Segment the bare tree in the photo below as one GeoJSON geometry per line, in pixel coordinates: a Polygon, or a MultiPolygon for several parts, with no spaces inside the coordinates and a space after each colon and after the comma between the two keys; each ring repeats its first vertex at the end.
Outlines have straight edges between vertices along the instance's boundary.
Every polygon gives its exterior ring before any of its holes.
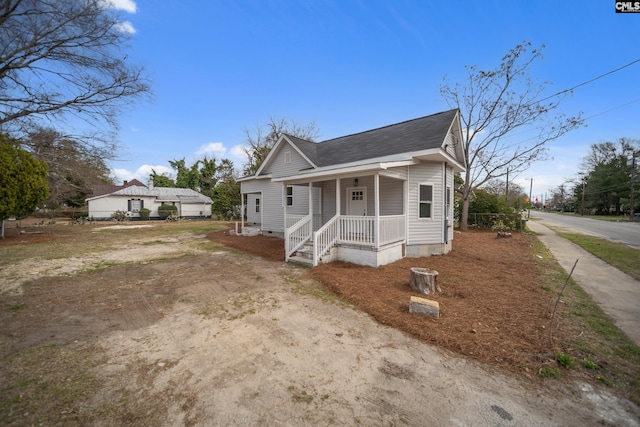
{"type": "Polygon", "coordinates": [[[130,64],[124,50],[130,37],[116,10],[106,0],[0,0],[0,131],[18,136],[24,135],[25,130],[34,129],[34,124],[47,120],[47,127],[72,117],[78,117],[98,128],[102,125],[112,129],[117,127],[116,118],[122,107],[128,102],[149,93],[150,89],[141,67],[130,64]]]}
{"type": "Polygon", "coordinates": [[[21,141],[20,145],[28,149],[35,159],[45,161],[48,167],[47,180],[49,187],[49,196],[46,202],[48,206],[53,207],[67,205],[76,207],[84,205],[84,199],[89,196],[94,185],[113,184],[109,170],[104,160],[106,149],[98,149],[89,146],[71,136],[65,135],[51,128],[37,128],[21,141]]]}
{"type": "Polygon", "coordinates": [[[310,141],[314,141],[319,137],[320,132],[314,120],[305,125],[298,124],[294,120],[290,121],[284,118],[276,119],[270,118],[269,122],[256,126],[256,129],[252,131],[245,129],[246,141],[247,145],[244,150],[248,160],[243,169],[243,174],[248,175],[255,174],[267,156],[271,149],[283,134],[287,134],[302,139],[310,141]]]}
{"type": "Polygon", "coordinates": [[[545,144],[582,125],[581,116],[567,118],[562,113],[550,118],[551,113],[559,107],[562,96],[542,97],[550,83],[534,81],[529,75],[531,66],[535,60],[542,57],[541,49],[531,48],[531,42],[524,42],[514,47],[503,58],[498,69],[483,71],[474,66],[466,67],[468,76],[464,83],[450,86],[446,79],[441,86],[440,91],[450,107],[459,109],[463,130],[463,147],[466,170],[463,184],[458,190],[462,197],[461,230],[467,230],[469,201],[472,191],[492,179],[504,176],[508,173],[516,174],[529,168],[532,162],[543,159],[546,151],[545,144]],[[535,136],[524,139],[516,135],[516,131],[534,130],[535,136]]]}

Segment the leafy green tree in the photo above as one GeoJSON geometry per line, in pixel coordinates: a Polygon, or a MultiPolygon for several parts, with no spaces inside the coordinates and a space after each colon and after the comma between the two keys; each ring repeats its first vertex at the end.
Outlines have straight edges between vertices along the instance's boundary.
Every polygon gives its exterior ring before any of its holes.
{"type": "Polygon", "coordinates": [[[177,172],[175,184],[177,188],[188,188],[196,190],[199,188],[200,179],[199,166],[200,161],[196,161],[191,167],[187,167],[184,158],[179,160],[170,160],[169,163],[171,167],[177,172]]]}
{"type": "Polygon", "coordinates": [[[176,185],[173,179],[168,176],[164,174],[159,174],[152,168],[151,180],[154,186],[154,187],[175,188],[176,185]]]}
{"type": "Polygon", "coordinates": [[[474,191],[472,202],[470,202],[469,211],[471,213],[503,213],[507,212],[507,207],[503,195],[482,189],[478,189],[474,191]]]}
{"type": "Polygon", "coordinates": [[[601,215],[607,215],[611,214],[620,215],[629,207],[631,192],[631,183],[633,175],[631,158],[640,148],[640,142],[622,137],[617,143],[609,142],[604,142],[592,145],[588,154],[584,157],[581,165],[582,173],[582,178],[575,186],[573,191],[576,201],[585,202],[583,207],[601,215]]]}
{"type": "Polygon", "coordinates": [[[2,238],[4,238],[4,220],[13,216],[21,217],[32,212],[38,204],[42,203],[48,197],[48,187],[46,182],[47,166],[44,162],[34,159],[29,152],[19,148],[11,139],[4,135],[0,135],[0,221],[2,221],[2,238]]]}
{"type": "Polygon", "coordinates": [[[241,197],[240,190],[240,183],[236,181],[234,163],[227,159],[223,159],[217,167],[216,174],[216,185],[211,196],[213,203],[212,208],[212,212],[221,218],[228,219],[239,218],[240,212],[241,197]]]}
{"type": "Polygon", "coordinates": [[[169,177],[152,172],[152,179],[156,187],[165,187],[190,188],[212,198],[212,212],[220,218],[229,219],[236,217],[239,213],[240,199],[240,185],[237,181],[235,169],[233,162],[227,159],[222,159],[218,161],[214,158],[206,158],[195,161],[192,165],[187,165],[185,159],[173,160],[168,162],[176,172],[176,178],[175,182],[169,177]]]}

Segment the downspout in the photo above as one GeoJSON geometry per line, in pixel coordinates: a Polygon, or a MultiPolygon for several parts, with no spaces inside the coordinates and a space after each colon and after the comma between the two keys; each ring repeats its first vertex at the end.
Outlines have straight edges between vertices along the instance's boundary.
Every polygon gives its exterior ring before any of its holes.
{"type": "Polygon", "coordinates": [[[444,219],[443,223],[444,227],[443,232],[443,241],[448,245],[448,220],[447,216],[448,212],[447,201],[447,170],[448,164],[446,161],[443,166],[444,166],[443,183],[443,207],[444,219]]]}

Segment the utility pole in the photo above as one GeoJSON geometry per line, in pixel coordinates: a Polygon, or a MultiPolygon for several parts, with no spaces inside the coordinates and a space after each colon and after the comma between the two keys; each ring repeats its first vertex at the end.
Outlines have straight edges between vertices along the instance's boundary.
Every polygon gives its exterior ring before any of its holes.
{"type": "Polygon", "coordinates": [[[528,218],[530,218],[531,209],[532,199],[531,200],[532,194],[532,190],[533,178],[530,178],[530,188],[529,199],[529,203],[528,218]]]}
{"type": "Polygon", "coordinates": [[[584,214],[584,208],[585,190],[585,185],[586,181],[585,177],[582,177],[582,191],[581,210],[581,216],[585,215],[584,214]]]}
{"type": "Polygon", "coordinates": [[[634,221],[635,219],[634,205],[635,201],[634,202],[635,184],[636,161],[636,157],[640,152],[640,151],[634,151],[632,154],[632,162],[631,179],[631,183],[630,188],[631,186],[630,203],[630,221],[634,221]]]}

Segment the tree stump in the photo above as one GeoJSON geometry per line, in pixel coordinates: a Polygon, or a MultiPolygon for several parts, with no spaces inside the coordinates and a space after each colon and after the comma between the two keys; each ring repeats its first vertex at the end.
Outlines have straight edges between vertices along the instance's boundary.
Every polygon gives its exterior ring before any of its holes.
{"type": "Polygon", "coordinates": [[[409,285],[411,289],[422,293],[426,295],[430,293],[442,292],[437,282],[438,272],[429,268],[413,267],[411,269],[409,285]]]}

